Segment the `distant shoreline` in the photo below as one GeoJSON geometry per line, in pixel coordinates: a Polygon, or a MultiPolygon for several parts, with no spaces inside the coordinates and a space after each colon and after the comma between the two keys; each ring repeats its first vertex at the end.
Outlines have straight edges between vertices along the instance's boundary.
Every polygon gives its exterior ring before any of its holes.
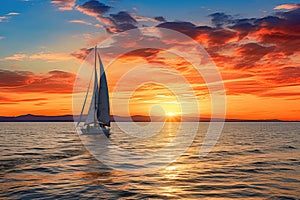
{"type": "MultiPolygon", "coordinates": [[[[76,119],[78,119],[78,116],[73,116],[71,115],[53,116],[35,115],[29,114],[27,115],[22,115],[14,117],[2,116],[0,116],[0,122],[74,122],[74,117],[76,119]]],[[[164,121],[162,117],[158,117],[158,116],[150,118],[149,116],[136,115],[131,117],[123,116],[111,116],[111,121],[113,122],[117,121],[118,122],[128,122],[132,121],[137,122],[152,122],[150,121],[159,122],[164,121]]],[[[299,120],[294,120],[286,121],[288,120],[268,119],[264,120],[260,119],[256,120],[234,119],[226,119],[225,118],[225,122],[300,122],[299,120]]],[[[188,117],[187,116],[183,122],[208,122],[212,121],[216,122],[220,122],[224,121],[223,119],[198,118],[194,117],[188,117]]],[[[180,121],[175,119],[173,122],[177,122],[180,121]]]]}

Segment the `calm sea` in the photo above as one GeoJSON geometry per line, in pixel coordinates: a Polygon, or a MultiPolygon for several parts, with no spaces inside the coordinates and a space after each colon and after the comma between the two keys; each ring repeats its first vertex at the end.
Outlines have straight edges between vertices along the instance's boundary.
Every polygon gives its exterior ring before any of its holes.
{"type": "MultiPolygon", "coordinates": [[[[244,199],[296,199],[300,197],[300,123],[226,123],[223,131],[213,151],[205,157],[200,159],[198,154],[208,123],[200,123],[200,127],[192,145],[176,161],[157,171],[143,172],[129,172],[112,169],[97,160],[85,149],[76,133],[72,123],[0,123],[1,146],[0,157],[0,198],[9,199],[80,199],[88,198],[95,199],[149,199],[231,199],[235,198],[244,199]]],[[[176,132],[179,123],[167,123],[163,133],[163,137],[153,137],[153,141],[138,139],[138,145],[139,151],[148,150],[153,147],[153,143],[158,145],[169,140],[176,132]]],[[[137,147],[137,143],[127,139],[125,134],[121,134],[117,131],[112,134],[110,139],[116,144],[128,149],[137,147]]],[[[139,123],[142,127],[145,123],[139,123]]]]}

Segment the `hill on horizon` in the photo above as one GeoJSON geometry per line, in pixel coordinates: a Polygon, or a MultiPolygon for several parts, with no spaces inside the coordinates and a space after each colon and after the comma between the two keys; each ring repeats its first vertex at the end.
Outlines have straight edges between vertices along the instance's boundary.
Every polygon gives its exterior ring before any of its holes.
{"type": "MultiPolygon", "coordinates": [[[[52,116],[25,114],[27,115],[13,116],[0,116],[0,122],[70,122],[77,121],[79,117],[79,116],[68,115],[52,116]]],[[[111,121],[114,122],[116,121],[121,122],[128,122],[132,121],[137,122],[164,121],[165,117],[159,116],[152,116],[150,119],[150,116],[136,115],[132,116],[111,116],[111,121]]],[[[225,119],[226,122],[285,122],[284,120],[274,119],[259,119],[255,120],[235,119],[225,119]]],[[[185,117],[183,121],[190,122],[208,122],[212,120],[213,121],[219,122],[225,120],[223,119],[217,118],[213,119],[207,118],[187,117],[185,117]]],[[[294,121],[286,121],[289,122],[300,122],[296,120],[292,120],[294,121]]],[[[173,118],[175,119],[171,121],[181,121],[175,118],[173,118]]],[[[84,121],[84,116],[82,121],[84,121]]]]}

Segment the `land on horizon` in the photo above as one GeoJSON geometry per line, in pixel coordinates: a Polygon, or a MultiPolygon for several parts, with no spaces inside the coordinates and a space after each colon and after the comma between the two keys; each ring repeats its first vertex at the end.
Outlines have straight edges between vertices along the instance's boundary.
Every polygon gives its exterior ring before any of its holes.
{"type": "MultiPolygon", "coordinates": [[[[0,116],[0,122],[70,122],[77,121],[78,117],[79,116],[67,115],[49,116],[43,115],[39,115],[25,114],[27,115],[13,116],[0,116]]],[[[149,116],[140,115],[126,116],[119,116],[115,115],[117,116],[111,116],[111,121],[114,122],[116,121],[121,122],[127,122],[131,121],[138,122],[150,122],[151,120],[155,122],[164,121],[166,121],[163,119],[167,119],[165,120],[171,122],[176,122],[180,121],[180,117],[173,117],[173,119],[168,119],[168,117],[165,118],[161,116],[152,116],[152,120],[149,116]]],[[[291,120],[269,119],[233,119],[227,118],[226,117],[225,122],[300,122],[297,120],[291,120]]],[[[223,119],[217,118],[205,118],[189,117],[185,117],[184,123],[185,122],[207,122],[214,121],[218,122],[223,121],[223,119]]]]}

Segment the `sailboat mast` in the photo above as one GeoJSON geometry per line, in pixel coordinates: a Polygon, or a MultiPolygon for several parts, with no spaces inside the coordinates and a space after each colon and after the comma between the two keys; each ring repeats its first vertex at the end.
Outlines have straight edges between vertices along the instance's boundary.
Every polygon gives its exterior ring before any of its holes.
{"type": "MultiPolygon", "coordinates": [[[[94,58],[95,56],[94,62],[94,66],[95,80],[94,89],[97,85],[98,86],[97,71],[96,62],[97,64],[97,44],[94,49],[95,53],[94,58]]],[[[96,125],[97,121],[97,113],[98,95],[95,95],[99,92],[97,91],[94,92],[96,92],[94,96],[95,99],[94,100],[95,105],[94,109],[95,107],[94,121],[94,125],[96,125]]],[[[97,88],[98,91],[98,87],[97,88]]]]}

